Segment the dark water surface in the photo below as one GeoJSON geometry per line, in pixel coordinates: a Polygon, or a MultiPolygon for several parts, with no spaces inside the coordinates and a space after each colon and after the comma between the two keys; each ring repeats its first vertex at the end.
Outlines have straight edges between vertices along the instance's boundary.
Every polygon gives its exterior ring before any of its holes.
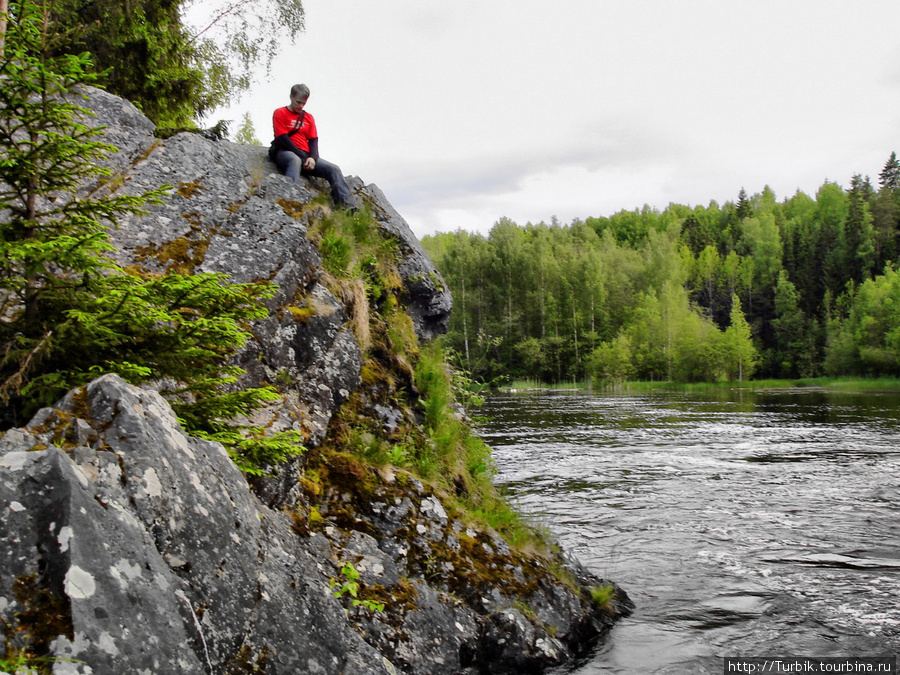
{"type": "Polygon", "coordinates": [[[638,609],[607,634],[589,658],[569,673],[722,673],[724,656],[880,656],[900,653],[900,394],[839,394],[809,390],[761,392],[721,391],[708,394],[619,395],[553,392],[533,392],[493,395],[479,412],[489,418],[479,432],[495,450],[499,478],[524,511],[535,515],[592,571],[623,586],[638,609]]]}

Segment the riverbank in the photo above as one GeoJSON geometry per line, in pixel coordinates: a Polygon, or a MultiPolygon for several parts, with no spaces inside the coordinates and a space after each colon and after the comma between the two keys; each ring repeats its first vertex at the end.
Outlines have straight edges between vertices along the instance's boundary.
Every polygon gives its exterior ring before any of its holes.
{"type": "Polygon", "coordinates": [[[697,392],[742,389],[754,391],[796,389],[819,389],[844,392],[900,392],[900,378],[892,377],[866,378],[834,378],[820,377],[822,378],[773,379],[708,383],[703,382],[691,383],[664,381],[649,381],[627,382],[614,385],[598,385],[589,381],[577,382],[544,383],[533,380],[515,380],[508,386],[499,388],[506,392],[535,391],[568,391],[587,390],[599,392],[623,392],[636,393],[658,391],[676,391],[697,392]]]}

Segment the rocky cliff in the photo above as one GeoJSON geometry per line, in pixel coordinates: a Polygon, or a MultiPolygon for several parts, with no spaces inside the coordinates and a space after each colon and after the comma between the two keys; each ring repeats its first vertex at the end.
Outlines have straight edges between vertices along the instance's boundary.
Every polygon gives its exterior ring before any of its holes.
{"type": "Polygon", "coordinates": [[[418,347],[445,331],[452,303],[444,282],[407,226],[377,187],[349,179],[366,212],[359,237],[386,254],[354,262],[369,277],[364,281],[342,274],[340,238],[328,228],[330,209],[317,184],[296,185],[276,173],[262,148],[211,141],[191,132],[157,140],[152,124],[127,102],[94,90],[89,102],[118,152],[110,158],[115,179],[84,188],[138,193],[170,183],[170,195],[145,216],[130,218],[112,233],[118,261],[140,273],[224,271],[236,281],[272,280],[279,289],[235,362],[246,371],[236,386],[275,385],[281,397],[251,421],[272,431],[298,430],[307,449],[303,457],[248,481],[218,444],[187,436],[159,391],[129,385],[115,375],[104,375],[0,438],[0,629],[8,663],[23,655],[48,657],[39,667],[52,673],[342,673],[532,673],[567,662],[629,608],[624,592],[590,574],[551,545],[512,546],[468,506],[486,504],[463,460],[433,474],[417,472],[405,458],[417,448],[422,460],[443,441],[425,429],[433,411],[423,410],[416,366],[418,347]]]}

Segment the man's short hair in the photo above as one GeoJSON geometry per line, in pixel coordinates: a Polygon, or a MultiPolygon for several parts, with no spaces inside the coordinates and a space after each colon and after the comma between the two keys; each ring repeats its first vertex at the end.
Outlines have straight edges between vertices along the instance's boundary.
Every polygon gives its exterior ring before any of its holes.
{"type": "Polygon", "coordinates": [[[308,99],[310,94],[310,90],[308,86],[304,84],[294,84],[291,89],[291,98],[299,97],[303,99],[308,99]]]}

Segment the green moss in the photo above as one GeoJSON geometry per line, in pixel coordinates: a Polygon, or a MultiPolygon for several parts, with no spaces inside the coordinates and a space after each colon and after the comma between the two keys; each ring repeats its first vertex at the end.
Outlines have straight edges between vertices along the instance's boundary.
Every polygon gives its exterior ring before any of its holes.
{"type": "MultiPolygon", "coordinates": [[[[210,237],[198,240],[182,236],[160,246],[153,244],[136,249],[136,260],[142,261],[152,257],[164,266],[166,270],[182,274],[190,273],[203,262],[210,243],[211,235],[210,237]]],[[[199,214],[182,214],[186,218],[192,221],[197,220],[199,225],[199,214]]]]}
{"type": "Polygon", "coordinates": [[[193,231],[199,231],[202,229],[203,225],[202,215],[198,212],[187,212],[180,215],[184,219],[189,223],[193,231]]]}
{"type": "Polygon", "coordinates": [[[316,307],[301,307],[289,306],[287,309],[297,322],[306,323],[311,317],[316,315],[316,307]]]}
{"type": "Polygon", "coordinates": [[[27,648],[19,651],[17,658],[27,658],[37,663],[38,673],[51,673],[50,661],[45,659],[49,655],[51,643],[61,635],[74,641],[74,634],[70,603],[66,597],[57,595],[39,585],[35,573],[17,578],[13,585],[14,597],[23,609],[15,614],[16,625],[15,630],[27,644],[27,648]]]}
{"type": "Polygon", "coordinates": [[[328,455],[324,478],[328,485],[343,493],[350,494],[359,502],[367,504],[373,496],[376,486],[377,474],[373,469],[352,455],[342,452],[333,452],[328,455]]]}
{"type": "Polygon", "coordinates": [[[393,384],[393,377],[391,372],[378,361],[372,358],[367,358],[364,362],[360,373],[362,385],[367,388],[371,389],[376,387],[376,385],[388,385],[385,387],[381,387],[385,390],[389,389],[393,384]]]}
{"type": "Polygon", "coordinates": [[[615,587],[612,585],[605,585],[601,586],[592,586],[589,590],[592,601],[598,608],[608,613],[612,613],[613,609],[613,602],[615,595],[615,587]]]}
{"type": "Polygon", "coordinates": [[[258,673],[266,673],[266,667],[269,654],[268,647],[264,647],[258,651],[245,643],[232,658],[223,664],[222,675],[250,675],[258,673]]]}
{"type": "Polygon", "coordinates": [[[299,482],[305,494],[312,499],[316,499],[321,495],[323,488],[320,477],[317,471],[307,471],[299,478],[299,482]]]}
{"type": "Polygon", "coordinates": [[[419,342],[411,318],[401,309],[397,308],[385,316],[386,326],[386,334],[388,341],[388,346],[395,355],[414,360],[419,354],[419,342]]]}
{"type": "Polygon", "coordinates": [[[309,528],[314,531],[322,529],[325,524],[325,520],[319,511],[317,507],[314,506],[310,508],[308,518],[309,528]]]}
{"type": "Polygon", "coordinates": [[[293,509],[288,512],[288,514],[291,518],[292,522],[291,527],[298,535],[305,536],[310,535],[310,524],[307,516],[297,509],[293,509]]]}
{"type": "Polygon", "coordinates": [[[74,390],[72,394],[72,414],[77,418],[90,422],[92,418],[91,410],[87,387],[83,386],[74,390]]]}
{"type": "Polygon", "coordinates": [[[177,262],[179,263],[186,262],[190,259],[191,241],[186,237],[180,237],[165,244],[157,251],[156,258],[162,263],[177,262]]]}
{"type": "Polygon", "coordinates": [[[276,388],[283,393],[295,383],[290,373],[285,369],[281,369],[276,372],[274,379],[276,388]]]}
{"type": "Polygon", "coordinates": [[[201,189],[205,190],[208,188],[202,187],[200,179],[190,182],[180,182],[175,190],[179,195],[187,199],[193,198],[201,189]]]}
{"type": "Polygon", "coordinates": [[[291,218],[299,221],[311,215],[322,214],[323,210],[321,204],[315,201],[309,203],[305,203],[297,201],[280,198],[276,202],[285,212],[291,218]]]}

